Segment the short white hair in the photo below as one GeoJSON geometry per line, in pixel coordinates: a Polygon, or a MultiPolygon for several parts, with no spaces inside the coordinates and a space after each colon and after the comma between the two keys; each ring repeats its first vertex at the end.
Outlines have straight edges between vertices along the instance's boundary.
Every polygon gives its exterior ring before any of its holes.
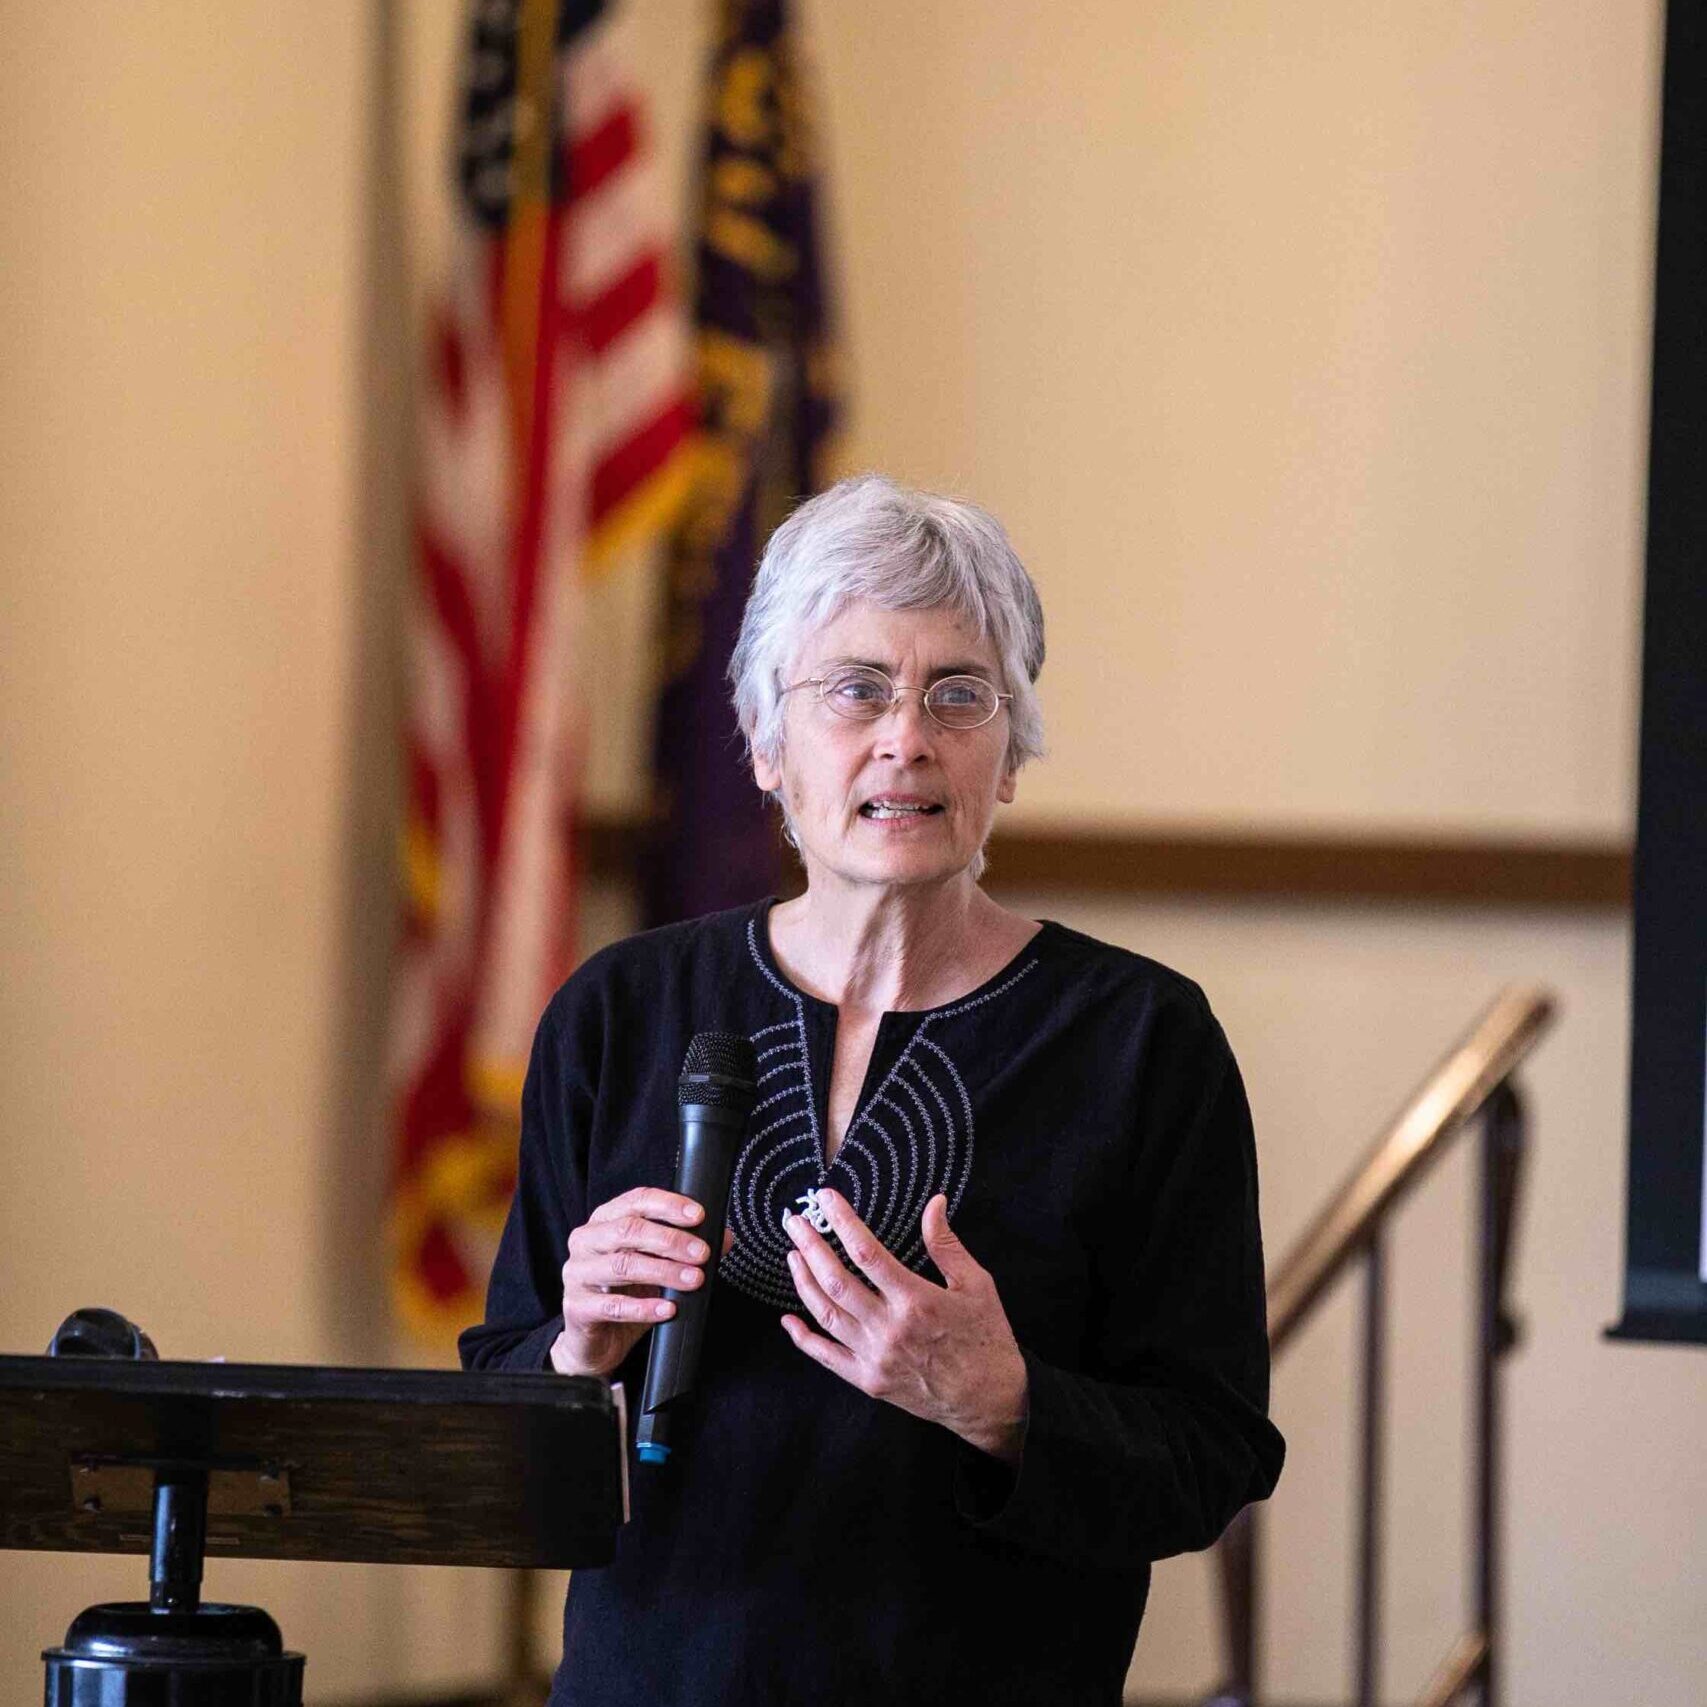
{"type": "Polygon", "coordinates": [[[775,764],[781,752],[784,679],[808,634],[834,621],[854,602],[867,601],[885,610],[950,609],[967,619],[997,653],[1009,714],[1008,769],[1013,770],[1044,753],[1042,720],[1034,685],[1045,658],[1043,613],[1036,589],[1000,523],[984,509],[965,500],[905,488],[882,474],[868,473],[849,478],[801,504],[773,533],[759,564],[729,668],[735,711],[750,755],[775,764]]]}

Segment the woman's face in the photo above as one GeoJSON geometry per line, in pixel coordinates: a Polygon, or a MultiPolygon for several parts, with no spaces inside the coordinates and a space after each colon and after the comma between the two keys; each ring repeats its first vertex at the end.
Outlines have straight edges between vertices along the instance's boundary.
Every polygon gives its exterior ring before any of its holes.
{"type": "MultiPolygon", "coordinates": [[[[815,689],[803,686],[785,697],[782,748],[775,763],[754,761],[759,787],[781,792],[810,878],[833,875],[854,883],[888,884],[936,881],[966,870],[988,837],[996,804],[1014,799],[1016,778],[1006,765],[1010,729],[1006,701],[991,721],[971,731],[944,728],[925,711],[920,693],[903,693],[885,715],[865,723],[840,716],[819,700],[815,689]],[[874,815],[874,809],[884,803],[926,810],[874,815]]],[[[837,665],[856,663],[881,667],[898,685],[922,688],[947,675],[974,674],[1005,690],[995,650],[964,617],[949,609],[891,611],[860,601],[808,638],[795,658],[787,683],[825,675],[837,665]]]]}

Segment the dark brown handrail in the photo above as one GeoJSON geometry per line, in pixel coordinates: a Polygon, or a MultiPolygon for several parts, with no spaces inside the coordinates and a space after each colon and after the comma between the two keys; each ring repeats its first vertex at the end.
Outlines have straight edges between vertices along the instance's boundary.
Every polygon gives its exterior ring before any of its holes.
{"type": "Polygon", "coordinates": [[[1549,994],[1540,988],[1515,986],[1504,989],[1426,1079],[1297,1241],[1268,1283],[1268,1316],[1271,1350],[1276,1355],[1351,1258],[1369,1243],[1373,1230],[1528,1053],[1552,1019],[1555,1005],[1549,994]]]}
{"type": "MultiPolygon", "coordinates": [[[[1517,1341],[1517,1327],[1504,1302],[1526,1141],[1524,1108],[1512,1075],[1553,1018],[1553,998],[1538,988],[1512,987],[1502,992],[1430,1074],[1304,1232],[1268,1283],[1270,1346],[1278,1353],[1310,1316],[1346,1266],[1361,1259],[1365,1270],[1356,1624],[1356,1701],[1372,1707],[1379,1695],[1382,1462],[1381,1418],[1385,1387],[1384,1234],[1388,1217],[1464,1126],[1480,1116],[1479,1251],[1475,1410],[1473,1624],[1438,1668],[1422,1707],[1448,1707],[1476,1684],[1482,1707],[1497,1707],[1499,1678],[1499,1364],[1517,1341]]],[[[1217,1547],[1226,1623],[1227,1672],[1213,1699],[1216,1707],[1248,1707],[1256,1700],[1261,1605],[1258,1507],[1246,1507],[1217,1547]]]]}

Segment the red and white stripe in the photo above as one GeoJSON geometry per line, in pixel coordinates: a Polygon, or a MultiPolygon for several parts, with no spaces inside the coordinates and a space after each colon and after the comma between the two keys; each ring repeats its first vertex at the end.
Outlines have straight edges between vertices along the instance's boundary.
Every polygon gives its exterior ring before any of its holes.
{"type": "Polygon", "coordinates": [[[668,273],[664,206],[641,142],[642,118],[609,20],[578,33],[556,65],[570,130],[563,144],[568,196],[550,210],[533,395],[545,406],[532,455],[514,443],[516,414],[504,365],[505,237],[466,217],[432,330],[419,436],[418,579],[410,622],[406,863],[412,881],[396,990],[391,1059],[399,1134],[397,1295],[417,1325],[468,1318],[477,1306],[495,1224],[492,1150],[514,1120],[530,1040],[544,1002],[570,968],[574,894],[571,823],[582,767],[589,675],[576,654],[585,581],[669,520],[687,475],[688,334],[668,273]]]}

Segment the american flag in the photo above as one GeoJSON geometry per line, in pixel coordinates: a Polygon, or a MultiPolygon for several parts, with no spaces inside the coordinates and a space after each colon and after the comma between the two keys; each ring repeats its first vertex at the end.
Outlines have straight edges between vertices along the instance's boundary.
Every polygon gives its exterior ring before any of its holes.
{"type": "Polygon", "coordinates": [[[669,286],[662,207],[643,151],[641,116],[606,9],[598,0],[477,0],[471,11],[459,129],[455,244],[448,277],[433,313],[420,423],[416,588],[410,620],[404,920],[394,1006],[391,1062],[396,1171],[392,1208],[394,1298],[407,1325],[436,1338],[472,1320],[513,1181],[521,1082],[537,1015],[572,964],[574,885],[571,834],[589,674],[575,654],[584,581],[671,520],[687,478],[688,397],[685,325],[669,286]]]}

